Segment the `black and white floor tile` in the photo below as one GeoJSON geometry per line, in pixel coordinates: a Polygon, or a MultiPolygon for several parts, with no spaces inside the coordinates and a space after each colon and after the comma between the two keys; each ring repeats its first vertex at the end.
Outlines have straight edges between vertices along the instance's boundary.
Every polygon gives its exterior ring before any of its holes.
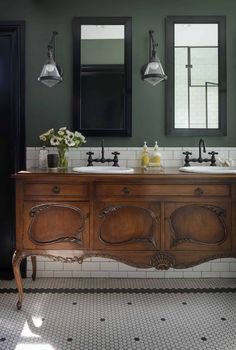
{"type": "Polygon", "coordinates": [[[105,279],[39,279],[34,282],[27,279],[24,283],[26,290],[22,309],[17,312],[16,305],[17,297],[14,281],[0,281],[0,350],[139,350],[192,350],[197,349],[236,350],[236,279],[211,280],[165,280],[105,279]]]}

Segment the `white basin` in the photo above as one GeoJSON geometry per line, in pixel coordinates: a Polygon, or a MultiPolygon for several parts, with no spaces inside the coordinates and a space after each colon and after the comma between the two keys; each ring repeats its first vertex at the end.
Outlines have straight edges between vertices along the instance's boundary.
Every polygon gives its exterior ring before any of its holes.
{"type": "Polygon", "coordinates": [[[95,173],[112,174],[118,174],[127,173],[131,173],[135,170],[132,168],[122,167],[104,166],[91,166],[87,167],[76,167],[72,169],[73,171],[81,173],[95,173]]]}
{"type": "Polygon", "coordinates": [[[186,172],[196,173],[215,174],[236,174],[236,167],[234,166],[228,167],[210,166],[191,166],[187,167],[183,167],[179,168],[179,171],[186,172]]]}

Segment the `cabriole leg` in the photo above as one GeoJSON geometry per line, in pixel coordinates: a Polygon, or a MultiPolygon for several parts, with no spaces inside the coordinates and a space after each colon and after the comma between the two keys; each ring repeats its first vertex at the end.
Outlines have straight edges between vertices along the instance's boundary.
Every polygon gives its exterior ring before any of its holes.
{"type": "Polygon", "coordinates": [[[20,266],[21,262],[24,257],[24,256],[23,252],[19,251],[15,251],[14,255],[13,256],[12,263],[15,280],[18,291],[18,296],[17,309],[20,310],[22,306],[23,296],[23,286],[22,279],[20,271],[20,266]]]}

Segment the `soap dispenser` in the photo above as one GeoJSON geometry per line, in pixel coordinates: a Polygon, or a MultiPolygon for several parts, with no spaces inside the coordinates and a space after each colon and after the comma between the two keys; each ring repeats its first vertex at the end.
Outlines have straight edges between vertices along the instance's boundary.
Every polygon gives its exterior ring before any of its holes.
{"type": "Polygon", "coordinates": [[[45,146],[44,146],[40,149],[39,154],[39,168],[42,169],[46,169],[47,167],[47,156],[49,151],[47,150],[45,146]]]}
{"type": "Polygon", "coordinates": [[[144,169],[145,168],[149,165],[149,160],[150,160],[148,148],[147,143],[148,142],[144,141],[143,150],[141,156],[141,165],[144,169]]]}
{"type": "Polygon", "coordinates": [[[155,143],[152,156],[152,164],[153,162],[156,166],[160,166],[161,164],[161,156],[159,152],[159,148],[156,140],[155,143]]]}

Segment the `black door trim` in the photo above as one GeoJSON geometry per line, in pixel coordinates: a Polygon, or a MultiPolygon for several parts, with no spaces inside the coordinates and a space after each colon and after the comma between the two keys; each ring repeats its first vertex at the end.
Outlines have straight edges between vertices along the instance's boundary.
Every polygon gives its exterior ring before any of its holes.
{"type": "MultiPolygon", "coordinates": [[[[9,157],[13,157],[13,167],[10,172],[13,173],[25,168],[26,161],[25,148],[25,21],[0,21],[0,36],[6,35],[11,37],[12,52],[11,69],[12,69],[11,80],[12,91],[11,96],[11,115],[8,117],[11,118],[11,142],[12,148],[9,152],[9,157]]],[[[15,248],[15,200],[14,185],[12,182],[12,189],[10,195],[12,199],[12,206],[11,210],[12,214],[12,228],[9,239],[11,239],[12,253],[15,248]]],[[[9,270],[0,271],[0,278],[8,279],[13,277],[11,266],[9,266],[9,270]]],[[[23,275],[25,275],[25,268],[26,264],[23,264],[23,275]]]]}

